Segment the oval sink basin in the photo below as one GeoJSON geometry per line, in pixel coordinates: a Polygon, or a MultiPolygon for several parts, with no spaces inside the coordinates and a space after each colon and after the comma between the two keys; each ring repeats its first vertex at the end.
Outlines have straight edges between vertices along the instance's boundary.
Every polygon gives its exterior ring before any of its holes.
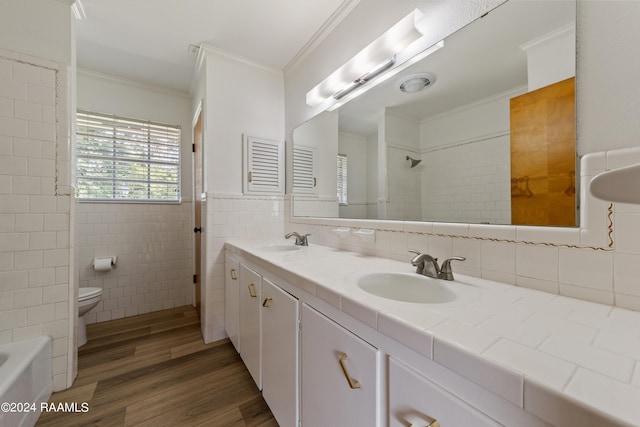
{"type": "Polygon", "coordinates": [[[463,299],[468,299],[480,294],[475,288],[460,283],[431,278],[413,273],[373,273],[360,276],[356,283],[361,289],[371,294],[384,298],[400,301],[418,303],[438,304],[449,303],[463,299]]]}
{"type": "Polygon", "coordinates": [[[298,250],[302,248],[303,247],[292,244],[269,244],[267,245],[261,246],[256,249],[260,250],[274,252],[285,252],[298,250]]]}

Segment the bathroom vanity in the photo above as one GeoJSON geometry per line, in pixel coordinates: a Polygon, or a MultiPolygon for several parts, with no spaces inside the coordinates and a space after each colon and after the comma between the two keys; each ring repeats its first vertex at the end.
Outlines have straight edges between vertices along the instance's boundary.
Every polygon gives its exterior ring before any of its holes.
{"type": "MultiPolygon", "coordinates": [[[[632,385],[637,361],[616,353],[617,338],[607,326],[638,331],[640,313],[456,274],[449,297],[437,296],[435,302],[418,303],[395,300],[396,295],[377,296],[364,289],[364,276],[391,275],[415,275],[415,268],[407,263],[367,256],[316,245],[302,247],[291,244],[236,239],[226,242],[225,329],[281,426],[440,426],[444,427],[485,426],[627,426],[640,424],[640,389],[632,385]]],[[[638,336],[627,344],[638,345],[638,336]]]]}

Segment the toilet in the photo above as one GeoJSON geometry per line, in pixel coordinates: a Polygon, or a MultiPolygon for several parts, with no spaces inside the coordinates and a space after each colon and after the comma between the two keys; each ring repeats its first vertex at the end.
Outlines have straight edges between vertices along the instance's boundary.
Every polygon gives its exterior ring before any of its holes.
{"type": "Polygon", "coordinates": [[[78,317],[79,315],[77,333],[77,346],[79,347],[87,343],[86,329],[86,325],[84,317],[85,314],[92,309],[101,301],[102,289],[95,287],[79,287],[78,310],[78,317]]]}

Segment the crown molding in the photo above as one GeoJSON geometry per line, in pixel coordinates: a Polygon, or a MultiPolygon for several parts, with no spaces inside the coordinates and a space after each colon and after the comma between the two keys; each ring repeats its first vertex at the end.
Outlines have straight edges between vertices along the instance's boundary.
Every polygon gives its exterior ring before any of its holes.
{"type": "Polygon", "coordinates": [[[305,44],[289,63],[284,67],[283,72],[286,75],[296,69],[309,54],[318,47],[321,43],[346,17],[355,7],[359,4],[360,0],[344,0],[340,6],[327,20],[320,28],[305,44]]]}
{"type": "Polygon", "coordinates": [[[188,93],[159,86],[149,84],[103,73],[97,71],[81,68],[77,68],[77,75],[82,75],[103,80],[128,86],[172,96],[191,99],[188,93]]]}
{"type": "Polygon", "coordinates": [[[525,51],[538,46],[547,44],[563,37],[567,35],[573,35],[574,40],[575,38],[576,27],[574,23],[571,23],[557,29],[521,45],[520,48],[525,51]]]}
{"type": "Polygon", "coordinates": [[[199,56],[203,54],[211,54],[225,58],[254,67],[275,75],[282,76],[283,72],[280,70],[273,67],[262,64],[245,57],[217,47],[207,43],[203,42],[200,46],[199,56]]]}

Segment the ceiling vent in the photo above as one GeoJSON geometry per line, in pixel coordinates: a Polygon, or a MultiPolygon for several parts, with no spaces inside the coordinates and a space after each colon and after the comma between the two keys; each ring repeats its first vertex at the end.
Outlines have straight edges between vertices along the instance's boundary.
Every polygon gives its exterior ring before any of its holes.
{"type": "Polygon", "coordinates": [[[407,93],[416,93],[421,91],[433,85],[435,78],[432,74],[424,73],[414,74],[402,78],[398,83],[398,87],[402,92],[407,93]]]}

